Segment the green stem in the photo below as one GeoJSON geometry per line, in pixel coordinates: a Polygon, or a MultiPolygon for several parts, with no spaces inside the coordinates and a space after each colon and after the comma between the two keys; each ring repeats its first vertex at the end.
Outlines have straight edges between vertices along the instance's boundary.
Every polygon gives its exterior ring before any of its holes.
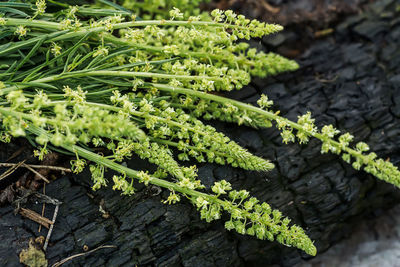
{"type": "MultiPolygon", "coordinates": [[[[136,21],[130,22],[120,23],[113,25],[113,29],[122,29],[132,27],[140,27],[153,25],[176,26],[204,26],[219,27],[236,28],[241,29],[246,27],[230,24],[226,24],[209,22],[199,21],[195,22],[181,21],[173,21],[153,20],[148,21],[136,21]]],[[[7,18],[5,26],[17,26],[21,25],[25,26],[36,27],[53,31],[59,31],[61,28],[59,23],[45,21],[39,20],[32,20],[12,18],[7,18]]],[[[82,36],[88,33],[92,33],[107,32],[106,26],[93,27],[87,26],[86,27],[82,27],[74,31],[71,31],[61,36],[52,39],[51,41],[59,41],[73,38],[82,36]]],[[[110,41],[114,43],[128,45],[150,51],[157,52],[163,52],[164,49],[150,46],[145,46],[132,43],[133,42],[124,41],[119,38],[115,37],[110,34],[106,34],[104,37],[104,41],[110,41]]],[[[196,55],[196,52],[191,52],[192,56],[200,56],[202,57],[206,54],[203,53],[196,55]]]]}
{"type": "MultiPolygon", "coordinates": [[[[129,112],[132,115],[146,119],[147,118],[154,118],[158,121],[183,129],[196,133],[200,134],[200,135],[204,136],[208,135],[204,132],[200,131],[192,127],[185,126],[184,124],[168,119],[161,117],[138,111],[133,110],[129,112]]],[[[117,112],[122,111],[123,111],[123,108],[112,106],[110,105],[91,102],[86,102],[86,104],[90,106],[99,107],[117,112]]],[[[59,101],[57,103],[69,104],[68,103],[67,101],[59,101]]]]}
{"type": "Polygon", "coordinates": [[[60,30],[60,25],[59,23],[41,20],[20,19],[16,18],[6,18],[6,21],[5,26],[18,26],[23,25],[21,26],[35,27],[47,30],[56,30],[56,31],[60,30]]]}
{"type": "MultiPolygon", "coordinates": [[[[202,197],[210,203],[218,205],[227,212],[231,213],[235,209],[241,208],[239,205],[229,201],[222,200],[216,196],[204,193],[194,190],[182,187],[175,183],[169,182],[152,176],[148,183],[181,193],[190,199],[197,199],[198,197],[202,197]]],[[[62,145],[61,147],[89,161],[91,161],[120,173],[125,174],[129,177],[140,180],[139,173],[138,171],[123,166],[115,162],[97,154],[75,145],[62,145]]],[[[246,210],[242,209],[240,210],[245,218],[261,225],[265,225],[265,222],[260,218],[254,220],[252,214],[246,210]]],[[[44,130],[34,126],[29,126],[27,130],[36,135],[41,135],[48,133],[44,130]]],[[[304,234],[305,241],[311,245],[311,250],[306,252],[315,255],[316,250],[311,240],[304,234]]],[[[298,247],[304,250],[303,244],[301,242],[298,247]]],[[[267,224],[273,225],[275,223],[271,222],[267,224]]]]}
{"type": "MultiPolygon", "coordinates": [[[[336,147],[341,148],[340,143],[329,138],[319,133],[310,132],[306,130],[299,124],[290,120],[280,116],[272,112],[256,107],[252,105],[240,102],[235,100],[220,96],[199,91],[162,84],[157,84],[153,83],[150,85],[160,90],[172,93],[176,93],[194,96],[199,98],[208,100],[216,102],[223,104],[228,104],[228,103],[240,108],[241,110],[245,110],[256,113],[262,115],[267,119],[274,121],[283,121],[289,126],[297,130],[305,132],[311,136],[315,137],[323,142],[328,142],[336,147]]],[[[358,158],[366,159],[366,156],[362,154],[362,153],[347,147],[346,146],[343,150],[355,157],[358,158]]]]}
{"type": "MultiPolygon", "coordinates": [[[[104,40],[119,45],[133,47],[139,49],[157,53],[166,54],[164,47],[160,47],[148,45],[141,44],[127,40],[122,39],[114,36],[110,34],[104,36],[104,40]]],[[[226,55],[213,54],[210,52],[198,52],[194,51],[180,50],[178,56],[190,57],[197,58],[201,58],[226,61],[227,59],[226,55]]],[[[239,64],[243,64],[252,66],[254,63],[246,58],[245,57],[241,58],[236,55],[236,59],[239,64]]]]}
{"type": "Polygon", "coordinates": [[[24,41],[14,42],[16,43],[10,42],[10,46],[0,51],[0,56],[5,55],[10,55],[11,52],[24,48],[28,46],[33,46],[39,42],[40,40],[45,39],[44,43],[47,43],[53,41],[54,39],[67,34],[67,31],[58,31],[56,32],[47,34],[36,37],[24,41]]]}
{"type": "MultiPolygon", "coordinates": [[[[150,117],[155,117],[156,119],[174,126],[203,135],[207,135],[203,132],[197,130],[193,128],[187,127],[177,122],[165,119],[157,116],[146,114],[142,112],[134,111],[129,112],[135,116],[143,118],[150,117]]],[[[0,108],[1,113],[23,118],[31,121],[35,120],[33,115],[20,112],[13,111],[8,108],[0,108]]],[[[98,107],[103,108],[108,110],[117,112],[124,110],[121,108],[104,104],[97,103],[91,102],[86,102],[87,106],[98,107]]],[[[150,138],[155,142],[160,143],[171,146],[178,147],[178,143],[166,140],[154,138],[150,138]]],[[[54,126],[59,126],[57,120],[45,118],[47,124],[51,124],[54,126]]],[[[187,148],[195,150],[205,153],[210,150],[205,149],[201,149],[193,146],[188,145],[187,148]]],[[[73,103],[66,101],[55,101],[50,104],[56,105],[54,104],[66,104],[73,105],[73,103]]],[[[227,158],[232,156],[222,152],[216,151],[212,151],[218,155],[227,158]]]]}
{"type": "MultiPolygon", "coordinates": [[[[165,25],[162,21],[156,20],[158,21],[143,21],[119,23],[114,26],[114,29],[121,29],[129,27],[138,26],[158,25],[175,26],[181,26],[185,25],[221,27],[235,28],[240,27],[236,25],[205,22],[201,21],[197,22],[177,21],[165,21],[165,25]]],[[[115,44],[128,46],[152,52],[165,54],[163,47],[159,47],[140,44],[116,37],[108,33],[103,36],[104,40],[115,44]]],[[[5,25],[14,26],[22,25],[27,26],[34,26],[45,29],[57,30],[61,29],[59,23],[36,20],[32,20],[33,24],[30,24],[30,20],[20,19],[14,19],[8,18],[5,25]]],[[[107,32],[106,27],[96,27],[92,28],[88,27],[83,27],[78,30],[69,32],[62,35],[51,39],[45,42],[53,42],[71,39],[84,36],[85,34],[92,33],[107,32]]],[[[223,60],[226,58],[222,55],[216,55],[209,52],[180,51],[178,55],[199,58],[209,58],[215,60],[223,60]]],[[[239,61],[239,63],[250,65],[255,64],[244,58],[239,61]]]]}
{"type": "MultiPolygon", "coordinates": [[[[127,176],[132,178],[139,179],[139,171],[134,170],[123,166],[111,160],[105,158],[95,153],[89,151],[83,148],[76,145],[61,145],[62,148],[71,152],[77,154],[81,157],[99,164],[116,171],[122,174],[126,174],[127,176]]],[[[185,195],[189,195],[195,197],[202,197],[216,204],[223,205],[225,202],[211,195],[194,190],[184,188],[175,183],[169,182],[155,177],[151,177],[150,183],[154,185],[158,186],[179,192],[185,195]]],[[[50,139],[50,136],[45,130],[30,124],[27,130],[32,133],[38,136],[41,135],[47,135],[50,139]]]]}
{"type": "MultiPolygon", "coordinates": [[[[159,26],[192,26],[215,27],[219,27],[239,29],[246,29],[246,27],[233,24],[202,21],[185,21],[163,20],[143,20],[139,21],[136,21],[117,23],[113,25],[113,29],[123,29],[131,27],[159,26]]],[[[59,30],[60,28],[60,23],[52,22],[41,20],[35,20],[12,18],[7,18],[5,26],[17,26],[21,25],[25,26],[36,27],[44,29],[59,30]]],[[[102,26],[96,27],[85,26],[87,27],[81,27],[80,31],[86,30],[105,31],[106,27],[102,26]]]]}
{"type": "MultiPolygon", "coordinates": [[[[230,213],[234,209],[240,206],[231,202],[222,200],[215,196],[204,193],[194,190],[184,188],[175,183],[172,183],[155,177],[151,177],[150,183],[154,185],[169,189],[181,193],[187,197],[190,196],[194,198],[202,197],[210,203],[216,204],[222,207],[226,211],[230,213]]],[[[81,157],[86,159],[97,163],[120,173],[125,174],[129,177],[137,179],[140,179],[138,175],[139,172],[123,166],[92,152],[75,145],[71,146],[61,146],[65,149],[72,152],[77,154],[81,157]]],[[[251,218],[253,218],[252,213],[242,209],[241,211],[245,218],[250,220],[261,225],[265,225],[265,223],[259,218],[255,220],[251,218]]],[[[304,234],[305,241],[309,244],[310,247],[307,252],[312,255],[316,255],[316,250],[311,240],[304,234]]],[[[29,127],[28,130],[33,133],[37,134],[37,135],[45,133],[45,131],[41,129],[35,127],[29,127]]],[[[308,247],[300,247],[304,244],[300,243],[298,247],[304,250],[308,247]]]]}
{"type": "Polygon", "coordinates": [[[217,23],[218,22],[209,21],[211,22],[205,21],[185,21],[163,20],[142,20],[140,21],[136,21],[119,23],[114,26],[113,28],[115,29],[119,29],[133,27],[156,26],[192,26],[215,27],[223,27],[227,28],[246,29],[246,27],[233,24],[217,23]]]}
{"type": "Polygon", "coordinates": [[[17,85],[5,88],[0,91],[1,94],[6,94],[12,91],[17,90],[23,89],[31,87],[35,83],[46,83],[53,82],[65,79],[81,77],[94,76],[92,77],[99,76],[116,77],[120,78],[121,77],[134,78],[136,77],[147,78],[170,79],[187,80],[191,81],[196,80],[201,80],[205,79],[210,80],[221,80],[223,79],[218,77],[202,76],[179,75],[145,72],[116,71],[99,70],[95,71],[91,70],[81,70],[83,71],[67,72],[35,80],[28,83],[24,83],[23,85],[17,85]]]}
{"type": "MultiPolygon", "coordinates": [[[[212,152],[216,154],[225,158],[234,157],[234,156],[221,152],[214,150],[210,150],[198,148],[194,146],[188,145],[184,146],[190,149],[199,151],[203,153],[212,152]]],[[[170,146],[177,147],[180,145],[177,143],[172,141],[161,139],[155,138],[151,138],[153,141],[159,143],[164,144],[170,146]]]]}

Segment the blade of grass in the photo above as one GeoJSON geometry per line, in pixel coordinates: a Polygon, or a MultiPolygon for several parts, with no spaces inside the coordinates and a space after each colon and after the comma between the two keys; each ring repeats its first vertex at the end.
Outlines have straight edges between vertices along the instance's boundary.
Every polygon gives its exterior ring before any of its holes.
{"type": "Polygon", "coordinates": [[[24,17],[28,17],[30,16],[26,13],[17,9],[8,7],[1,7],[0,5],[0,12],[3,13],[10,13],[23,16],[24,17]]]}
{"type": "Polygon", "coordinates": [[[29,8],[30,10],[31,6],[30,4],[29,4],[13,2],[0,2],[0,7],[8,7],[25,8],[29,8]]]}
{"type": "Polygon", "coordinates": [[[132,13],[131,11],[123,7],[122,6],[108,0],[98,0],[99,2],[112,7],[118,10],[126,12],[131,15],[132,13]]]}
{"type": "MultiPolygon", "coordinates": [[[[46,39],[47,35],[45,35],[38,41],[30,51],[17,66],[13,72],[15,72],[21,68],[37,51],[46,39]]],[[[30,62],[32,62],[34,66],[34,64],[31,60],[30,62]]]]}

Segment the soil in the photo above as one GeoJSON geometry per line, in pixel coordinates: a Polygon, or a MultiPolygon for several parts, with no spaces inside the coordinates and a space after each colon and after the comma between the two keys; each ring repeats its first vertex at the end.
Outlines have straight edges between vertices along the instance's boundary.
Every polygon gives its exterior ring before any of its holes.
{"type": "MultiPolygon", "coordinates": [[[[280,9],[275,18],[286,25],[285,31],[274,36],[250,42],[253,46],[266,51],[276,51],[295,58],[301,67],[298,71],[266,79],[254,79],[251,85],[241,91],[230,93],[230,97],[254,104],[263,92],[275,101],[275,109],[291,119],[296,119],[298,115],[311,111],[319,126],[331,123],[341,130],[351,132],[358,141],[363,140],[382,158],[391,160],[396,166],[400,165],[400,15],[395,10],[399,2],[392,0],[370,1],[276,1],[267,2],[280,9]],[[312,4],[312,9],[304,8],[300,10],[325,10],[320,24],[318,14],[288,20],[296,6],[312,4]],[[329,3],[337,3],[339,11],[345,3],[352,7],[350,14],[329,11],[329,3]],[[317,2],[326,3],[319,9],[317,2]]],[[[273,264],[291,266],[311,258],[297,250],[266,241],[261,241],[224,230],[222,221],[208,223],[201,221],[195,208],[186,201],[169,206],[160,203],[169,193],[156,187],[145,188],[138,184],[138,193],[132,197],[124,197],[109,189],[93,192],[90,188],[90,176],[87,172],[77,175],[65,175],[55,172],[56,179],[46,186],[46,195],[62,201],[46,254],[50,265],[67,257],[94,249],[101,245],[114,245],[68,261],[70,266],[268,266],[273,264]]],[[[305,228],[321,253],[350,235],[363,219],[375,217],[400,202],[400,191],[368,174],[354,170],[335,155],[320,155],[320,143],[314,139],[307,145],[282,145],[278,130],[272,129],[256,130],[213,121],[215,126],[256,154],[273,160],[277,167],[274,171],[267,173],[248,172],[230,167],[210,164],[199,165],[199,175],[205,185],[210,186],[214,181],[225,179],[232,183],[234,188],[245,188],[262,201],[266,201],[305,228]]],[[[19,252],[28,247],[29,239],[47,235],[47,229],[38,230],[37,223],[14,213],[14,206],[4,204],[0,212],[0,266],[19,266],[19,252]]],[[[16,188],[29,187],[36,180],[25,171],[19,170],[3,181],[0,196],[5,195],[3,202],[14,200],[16,188]]],[[[26,141],[18,140],[12,144],[1,145],[0,159],[3,163],[22,147],[22,153],[9,162],[17,162],[27,158],[33,164],[32,149],[26,141]]],[[[127,163],[134,168],[154,168],[143,161],[134,159],[127,163]]],[[[42,204],[31,201],[24,206],[41,214],[42,204]]],[[[52,219],[54,206],[46,203],[45,217],[52,219]]],[[[239,9],[254,17],[264,15],[263,11],[257,15],[248,13],[253,1],[239,9]]],[[[229,1],[233,5],[240,1],[229,1]]]]}

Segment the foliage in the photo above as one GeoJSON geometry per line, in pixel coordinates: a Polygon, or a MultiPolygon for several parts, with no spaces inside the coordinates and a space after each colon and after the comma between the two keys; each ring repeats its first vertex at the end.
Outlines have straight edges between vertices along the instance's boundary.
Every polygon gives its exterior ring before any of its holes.
{"type": "MultiPolygon", "coordinates": [[[[298,65],[293,61],[272,53],[259,52],[240,40],[261,37],[282,30],[281,26],[248,19],[231,11],[214,10],[209,17],[183,13],[177,8],[171,8],[167,18],[157,19],[158,13],[149,9],[150,2],[125,2],[125,7],[103,0],[94,5],[70,6],[55,1],[19,2],[0,2],[0,79],[1,140],[7,142],[13,137],[23,136],[39,147],[35,154],[42,159],[49,149],[77,155],[71,163],[74,172],[78,173],[90,162],[94,191],[113,182],[113,189],[128,195],[134,194],[134,178],[146,185],[153,184],[169,189],[171,193],[164,203],[173,204],[185,197],[191,201],[206,221],[220,219],[223,211],[231,215],[225,224],[225,228],[301,249],[311,255],[316,255],[316,248],[301,228],[293,224],[278,211],[252,197],[244,190],[233,190],[231,185],[223,180],[215,183],[210,192],[204,193],[204,186],[198,178],[195,166],[187,167],[177,162],[194,159],[200,162],[213,162],[256,171],[270,171],[274,166],[270,161],[254,155],[211,126],[203,123],[200,119],[216,119],[256,127],[270,127],[274,124],[281,130],[283,143],[293,142],[306,143],[313,137],[322,140],[321,153],[331,152],[340,155],[356,169],[362,169],[399,187],[400,172],[390,162],[379,159],[375,153],[367,154],[368,146],[361,142],[351,147],[352,137],[348,132],[336,137],[340,132],[330,124],[318,130],[310,113],[300,116],[296,122],[290,121],[271,110],[273,103],[264,94],[257,103],[259,107],[239,102],[210,92],[240,89],[249,83],[252,75],[263,77],[297,69],[298,65]],[[135,155],[157,165],[160,169],[153,174],[124,167],[119,163],[135,155]],[[156,20],[139,20],[129,9],[141,4],[138,12],[156,20]],[[104,176],[106,169],[112,169],[120,173],[109,180],[104,176]],[[101,148],[102,154],[93,153],[101,148]]],[[[179,1],[184,6],[196,2],[179,1]]]]}
{"type": "Polygon", "coordinates": [[[200,15],[201,12],[199,7],[201,3],[208,2],[210,0],[149,0],[139,1],[125,0],[122,2],[122,6],[130,10],[133,10],[136,15],[140,16],[144,19],[151,19],[155,18],[157,19],[161,19],[165,18],[169,11],[176,8],[182,11],[186,17],[193,15],[200,15]]]}

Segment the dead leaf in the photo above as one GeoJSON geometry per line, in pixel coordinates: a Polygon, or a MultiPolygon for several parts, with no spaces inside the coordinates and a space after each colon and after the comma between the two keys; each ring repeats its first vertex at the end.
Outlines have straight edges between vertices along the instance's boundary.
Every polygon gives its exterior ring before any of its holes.
{"type": "Polygon", "coordinates": [[[19,255],[20,263],[30,267],[46,267],[48,266],[48,262],[46,258],[45,257],[45,253],[40,249],[36,247],[32,240],[29,243],[29,247],[26,249],[22,250],[20,254],[19,255]]]}

